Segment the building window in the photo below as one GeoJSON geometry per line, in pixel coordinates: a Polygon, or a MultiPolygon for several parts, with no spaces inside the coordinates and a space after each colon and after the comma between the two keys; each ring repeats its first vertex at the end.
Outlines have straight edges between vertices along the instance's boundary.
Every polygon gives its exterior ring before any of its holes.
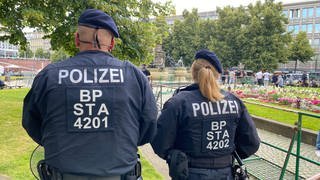
{"type": "Polygon", "coordinates": [[[308,17],[313,17],[314,12],[313,14],[314,11],[314,8],[312,7],[313,8],[308,8],[308,17]]]}
{"type": "Polygon", "coordinates": [[[289,14],[290,12],[289,16],[291,19],[295,19],[300,17],[301,16],[301,12],[300,9],[290,9],[290,10],[289,14]]]}
{"type": "Polygon", "coordinates": [[[316,10],[316,17],[320,17],[320,7],[317,7],[316,10]]]}
{"type": "Polygon", "coordinates": [[[320,33],[320,24],[315,24],[315,33],[320,33]]]}
{"type": "Polygon", "coordinates": [[[305,24],[301,26],[301,31],[302,31],[306,32],[307,28],[307,24],[306,26],[305,24]]]}
{"type": "Polygon", "coordinates": [[[307,14],[307,10],[308,9],[304,8],[302,10],[302,18],[306,18],[308,13],[307,14]]]}
{"type": "Polygon", "coordinates": [[[298,34],[299,30],[299,25],[294,25],[294,34],[298,34]]]}
{"type": "Polygon", "coordinates": [[[289,27],[288,25],[288,31],[290,32],[294,30],[294,26],[290,25],[289,27]]]}
{"type": "Polygon", "coordinates": [[[307,24],[307,33],[312,33],[312,24],[307,24]]]}
{"type": "Polygon", "coordinates": [[[288,11],[287,10],[283,10],[282,13],[285,17],[288,17],[288,11]]]}

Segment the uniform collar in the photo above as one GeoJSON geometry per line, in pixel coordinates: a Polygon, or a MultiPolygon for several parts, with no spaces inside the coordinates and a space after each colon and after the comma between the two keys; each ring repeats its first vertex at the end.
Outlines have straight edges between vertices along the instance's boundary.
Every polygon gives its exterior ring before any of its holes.
{"type": "Polygon", "coordinates": [[[113,55],[111,53],[97,50],[84,50],[86,51],[82,51],[78,53],[77,54],[77,55],[90,54],[103,54],[113,57],[113,55]]]}

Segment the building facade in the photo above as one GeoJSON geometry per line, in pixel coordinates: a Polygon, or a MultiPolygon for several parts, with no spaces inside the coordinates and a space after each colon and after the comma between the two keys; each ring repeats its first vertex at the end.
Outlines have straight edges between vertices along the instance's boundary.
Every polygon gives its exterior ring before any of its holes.
{"type": "Polygon", "coordinates": [[[50,43],[50,39],[43,39],[43,38],[45,34],[41,32],[37,31],[33,31],[29,32],[25,32],[25,35],[29,44],[30,48],[35,54],[36,50],[41,48],[45,51],[50,51],[51,46],[50,43]]]}
{"type": "MultiPolygon", "coordinates": [[[[33,53],[35,53],[37,49],[41,48],[45,51],[50,51],[51,48],[50,41],[49,39],[43,39],[44,33],[36,31],[28,31],[30,32],[25,32],[25,35],[29,44],[29,46],[33,53]]],[[[19,46],[15,45],[9,43],[9,41],[0,41],[0,57],[3,58],[19,58],[17,57],[23,58],[23,55],[19,55],[19,46]]],[[[4,35],[4,34],[0,32],[0,35],[4,35]]]]}
{"type": "MultiPolygon", "coordinates": [[[[293,32],[293,37],[301,31],[307,32],[307,37],[311,46],[315,50],[315,55],[312,62],[306,63],[310,65],[305,67],[302,63],[299,70],[316,71],[320,71],[320,0],[314,0],[312,1],[304,1],[304,2],[284,4],[283,7],[283,13],[288,19],[289,24],[287,26],[287,31],[293,32]]],[[[280,65],[280,69],[281,68],[287,67],[285,68],[291,71],[293,67],[289,65],[290,63],[284,65],[280,65]]]]}
{"type": "Polygon", "coordinates": [[[0,41],[0,57],[5,58],[14,58],[18,57],[18,55],[19,47],[15,45],[10,44],[8,41],[0,41]]]}

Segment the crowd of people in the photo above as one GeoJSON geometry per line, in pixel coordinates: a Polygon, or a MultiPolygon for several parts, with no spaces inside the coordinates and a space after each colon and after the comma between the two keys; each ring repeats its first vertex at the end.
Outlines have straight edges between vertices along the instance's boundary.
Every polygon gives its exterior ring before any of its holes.
{"type": "Polygon", "coordinates": [[[266,70],[261,70],[256,72],[240,70],[230,69],[225,69],[221,77],[221,80],[222,84],[232,85],[235,84],[253,84],[267,87],[271,85],[275,87],[293,86],[308,87],[319,87],[319,82],[314,78],[309,78],[306,72],[302,74],[298,74],[286,73],[279,71],[275,71],[272,73],[266,70]]]}

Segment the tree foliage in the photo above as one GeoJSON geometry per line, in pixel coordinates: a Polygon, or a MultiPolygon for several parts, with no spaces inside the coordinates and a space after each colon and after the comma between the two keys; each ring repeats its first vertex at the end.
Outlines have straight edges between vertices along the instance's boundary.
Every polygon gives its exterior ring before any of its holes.
{"type": "Polygon", "coordinates": [[[27,47],[23,49],[21,48],[20,47],[18,54],[19,52],[19,57],[22,58],[33,58],[34,56],[34,54],[28,45],[27,47]]]}
{"type": "Polygon", "coordinates": [[[292,42],[289,47],[290,54],[289,56],[289,60],[294,61],[295,61],[295,70],[296,72],[297,62],[300,61],[304,63],[308,61],[315,55],[313,50],[308,41],[306,32],[299,32],[292,42]]]}
{"type": "Polygon", "coordinates": [[[219,18],[214,22],[214,30],[213,37],[209,45],[210,49],[214,50],[225,68],[230,67],[237,66],[242,60],[244,56],[244,52],[243,51],[247,40],[244,33],[245,31],[245,26],[249,23],[249,19],[248,15],[243,7],[235,8],[230,7],[226,7],[223,9],[217,8],[217,13],[219,14],[219,18]]]}
{"type": "Polygon", "coordinates": [[[120,38],[116,40],[117,45],[113,54],[121,59],[127,59],[137,63],[140,61],[150,61],[153,56],[153,49],[155,46],[156,38],[153,24],[150,22],[149,17],[161,15],[166,16],[173,12],[172,4],[170,1],[164,4],[154,3],[150,0],[128,0],[124,1],[112,0],[74,0],[70,1],[62,0],[2,0],[0,4],[0,23],[3,27],[0,28],[1,31],[6,33],[0,40],[4,40],[8,39],[10,43],[18,45],[24,48],[27,44],[26,38],[22,30],[27,27],[43,31],[46,35],[45,37],[51,39],[51,45],[53,50],[57,50],[62,47],[72,55],[78,52],[73,42],[73,35],[76,30],[77,20],[81,13],[88,8],[96,8],[104,11],[113,17],[119,28],[120,38]]]}
{"type": "Polygon", "coordinates": [[[286,62],[289,54],[288,47],[291,40],[291,34],[287,33],[285,28],[287,23],[287,18],[282,13],[282,5],[279,3],[274,3],[273,0],[266,0],[264,4],[258,1],[255,5],[251,4],[246,8],[242,7],[235,8],[231,7],[227,7],[217,10],[218,15],[218,19],[214,20],[206,20],[200,19],[195,9],[190,13],[185,10],[182,21],[176,21],[171,29],[170,34],[165,40],[164,46],[165,52],[175,59],[183,58],[188,66],[191,64],[195,52],[200,49],[205,48],[212,50],[216,53],[225,68],[239,65],[241,63],[245,65],[245,68],[257,71],[257,70],[264,69],[272,70],[276,68],[278,63],[286,62]]]}
{"type": "Polygon", "coordinates": [[[51,54],[50,59],[52,62],[56,62],[59,61],[64,60],[70,57],[70,56],[63,48],[59,48],[59,49],[55,51],[51,54]]]}
{"type": "Polygon", "coordinates": [[[35,57],[36,58],[45,59],[49,59],[50,57],[50,52],[48,51],[43,50],[45,49],[39,48],[37,50],[36,48],[35,57]]]}
{"type": "Polygon", "coordinates": [[[287,47],[291,41],[291,37],[290,33],[286,32],[287,19],[282,13],[282,3],[274,3],[273,0],[266,0],[263,4],[259,1],[254,5],[250,4],[247,11],[250,18],[248,23],[245,28],[245,32],[244,35],[246,39],[245,45],[243,53],[244,53],[243,62],[247,67],[253,70],[258,70],[265,69],[272,70],[276,68],[279,62],[286,62],[289,52],[287,47]]]}
{"type": "Polygon", "coordinates": [[[212,24],[214,22],[207,20],[201,20],[198,15],[197,9],[193,9],[190,13],[186,9],[183,13],[183,20],[181,21],[179,20],[175,21],[170,34],[164,41],[164,49],[169,56],[173,58],[177,62],[181,57],[183,60],[185,65],[191,65],[194,58],[194,55],[196,51],[203,48],[207,48],[208,39],[210,39],[213,33],[212,24]]]}

